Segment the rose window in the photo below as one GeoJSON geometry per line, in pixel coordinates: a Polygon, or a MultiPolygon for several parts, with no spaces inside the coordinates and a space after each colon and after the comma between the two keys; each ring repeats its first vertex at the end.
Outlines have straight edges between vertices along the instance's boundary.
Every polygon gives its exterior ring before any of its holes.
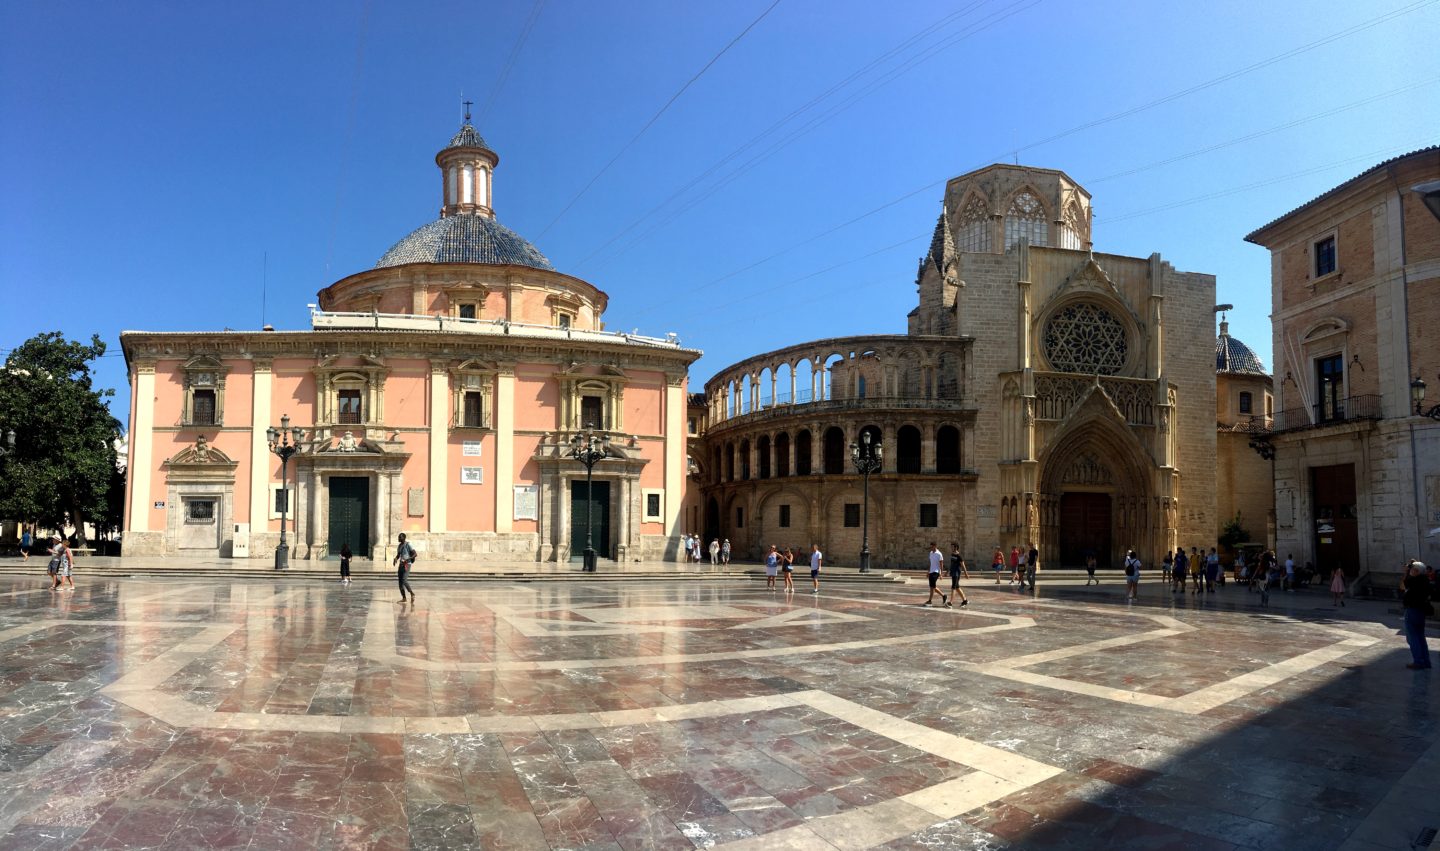
{"type": "Polygon", "coordinates": [[[1059,371],[1106,375],[1114,375],[1122,369],[1126,360],[1128,348],[1124,326],[1109,311],[1092,304],[1077,304],[1064,307],[1052,317],[1046,327],[1043,339],[1045,355],[1052,368],[1059,371]]]}

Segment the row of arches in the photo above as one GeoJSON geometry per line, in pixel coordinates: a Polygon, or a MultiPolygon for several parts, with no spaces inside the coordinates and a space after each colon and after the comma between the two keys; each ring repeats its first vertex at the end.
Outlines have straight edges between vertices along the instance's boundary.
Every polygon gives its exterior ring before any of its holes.
{"type": "Polygon", "coordinates": [[[956,475],[962,472],[961,430],[954,425],[944,424],[935,429],[927,453],[926,438],[919,427],[908,423],[897,428],[892,441],[887,441],[880,426],[869,424],[856,430],[851,441],[842,427],[830,425],[816,439],[810,428],[761,435],[753,439],[730,440],[712,449],[711,467],[714,483],[815,475],[841,475],[850,472],[850,442],[863,442],[867,434],[871,444],[882,448],[883,472],[916,475],[927,473],[956,475]]]}

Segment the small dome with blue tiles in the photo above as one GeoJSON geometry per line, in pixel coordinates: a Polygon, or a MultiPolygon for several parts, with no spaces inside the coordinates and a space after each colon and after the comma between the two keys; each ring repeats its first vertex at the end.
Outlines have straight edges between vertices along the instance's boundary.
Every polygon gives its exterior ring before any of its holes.
{"type": "Polygon", "coordinates": [[[1260,375],[1268,375],[1261,360],[1253,350],[1241,341],[1230,336],[1228,329],[1228,322],[1222,322],[1220,333],[1216,341],[1216,373],[1260,375]]]}
{"type": "Polygon", "coordinates": [[[462,126],[461,130],[456,133],[445,147],[447,149],[463,147],[489,149],[488,145],[468,119],[462,126]]]}
{"type": "Polygon", "coordinates": [[[532,244],[490,216],[473,214],[457,214],[443,217],[417,229],[389,249],[376,264],[376,269],[414,263],[474,263],[500,265],[519,265],[550,271],[556,271],[549,260],[532,244]]]}

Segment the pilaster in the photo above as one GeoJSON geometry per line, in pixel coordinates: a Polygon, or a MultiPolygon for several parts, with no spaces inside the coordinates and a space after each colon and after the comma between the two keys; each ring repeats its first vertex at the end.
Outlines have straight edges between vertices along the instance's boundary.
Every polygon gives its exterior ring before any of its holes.
{"type": "Polygon", "coordinates": [[[512,532],[514,509],[513,503],[515,406],[515,374],[513,364],[502,364],[496,378],[495,409],[495,447],[492,476],[495,488],[495,504],[496,508],[495,529],[498,534],[512,532]]]}
{"type": "Polygon", "coordinates": [[[448,409],[450,400],[448,363],[444,360],[430,360],[430,393],[428,463],[429,468],[428,491],[429,507],[428,530],[433,533],[447,531],[448,447],[449,425],[448,409]]]}
{"type": "Polygon", "coordinates": [[[269,484],[271,465],[271,458],[266,431],[271,423],[273,390],[273,364],[269,359],[255,359],[253,363],[250,477],[250,499],[247,518],[252,535],[268,531],[270,500],[269,484]]]}
{"type": "MultiPolygon", "coordinates": [[[[666,534],[672,537],[681,533],[681,518],[687,467],[686,440],[685,373],[667,373],[665,392],[665,428],[664,449],[665,493],[663,499],[663,512],[666,534]]],[[[759,468],[752,461],[752,474],[757,473],[759,468]]]]}
{"type": "Polygon", "coordinates": [[[133,389],[135,401],[135,420],[130,438],[134,447],[132,468],[130,472],[130,531],[145,532],[150,530],[151,492],[151,475],[153,463],[155,383],[155,364],[151,362],[135,362],[133,389]]]}

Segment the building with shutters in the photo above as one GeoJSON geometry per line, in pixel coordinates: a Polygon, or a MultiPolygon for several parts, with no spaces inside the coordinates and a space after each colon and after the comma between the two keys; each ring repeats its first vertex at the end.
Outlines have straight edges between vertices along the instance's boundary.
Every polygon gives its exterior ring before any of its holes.
{"type": "Polygon", "coordinates": [[[467,121],[434,158],[442,177],[441,216],[395,243],[374,266],[320,289],[309,329],[300,331],[126,332],[121,337],[131,384],[125,554],[180,554],[271,558],[280,538],[282,508],[288,517],[292,559],[333,558],[346,543],[358,557],[388,565],[398,532],[406,532],[426,560],[566,560],[579,557],[589,511],[599,556],[623,561],[675,557],[686,485],[687,369],[700,353],[681,346],[675,337],[656,338],[605,331],[602,319],[608,296],[585,280],[558,272],[536,247],[497,221],[494,210],[493,175],[500,159],[467,121]],[[597,465],[588,490],[584,467],[566,455],[573,435],[589,430],[609,438],[612,457],[597,465]],[[266,434],[284,418],[302,430],[301,451],[289,463],[286,487],[266,434]]]}

